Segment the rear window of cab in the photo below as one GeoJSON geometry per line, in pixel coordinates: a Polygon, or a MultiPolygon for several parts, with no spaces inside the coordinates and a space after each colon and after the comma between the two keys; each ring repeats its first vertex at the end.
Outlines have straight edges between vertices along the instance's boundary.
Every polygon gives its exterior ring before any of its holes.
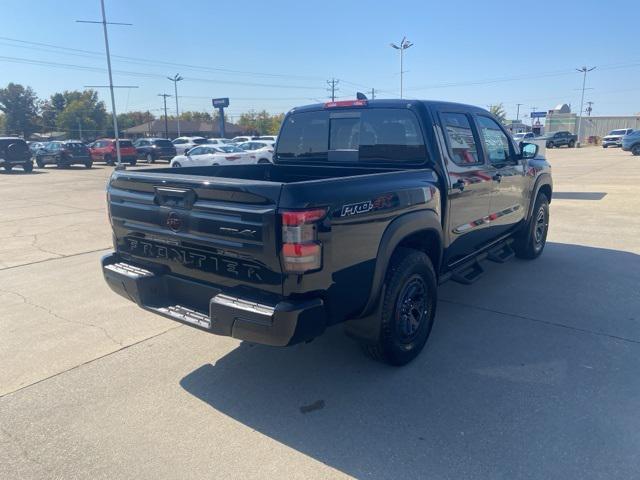
{"type": "Polygon", "coordinates": [[[418,121],[414,113],[406,109],[379,108],[373,109],[329,110],[293,113],[287,117],[279,135],[277,153],[279,159],[303,161],[325,161],[329,163],[359,162],[374,163],[424,163],[427,159],[426,149],[418,121]]]}

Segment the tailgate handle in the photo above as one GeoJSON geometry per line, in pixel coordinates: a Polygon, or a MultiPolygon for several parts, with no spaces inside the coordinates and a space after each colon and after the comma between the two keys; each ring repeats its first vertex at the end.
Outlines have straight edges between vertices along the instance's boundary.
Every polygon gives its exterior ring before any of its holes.
{"type": "Polygon", "coordinates": [[[194,190],[190,189],[183,189],[168,187],[154,187],[155,192],[154,201],[157,205],[175,207],[191,208],[196,200],[197,196],[194,190]]]}

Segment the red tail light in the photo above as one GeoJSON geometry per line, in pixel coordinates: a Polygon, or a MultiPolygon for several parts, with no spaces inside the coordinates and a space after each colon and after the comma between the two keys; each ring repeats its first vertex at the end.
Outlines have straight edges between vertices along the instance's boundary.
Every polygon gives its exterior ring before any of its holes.
{"type": "Polygon", "coordinates": [[[303,273],[307,271],[319,269],[322,263],[322,245],[317,239],[317,225],[326,215],[326,209],[313,209],[311,210],[281,212],[282,224],[282,258],[284,271],[294,273],[303,273]]]}

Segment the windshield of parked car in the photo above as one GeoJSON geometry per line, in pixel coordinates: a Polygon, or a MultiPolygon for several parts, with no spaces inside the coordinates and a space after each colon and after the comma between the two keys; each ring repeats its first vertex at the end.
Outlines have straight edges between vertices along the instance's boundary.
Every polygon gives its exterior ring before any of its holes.
{"type": "Polygon", "coordinates": [[[165,148],[166,147],[173,147],[173,143],[171,141],[167,140],[156,140],[153,142],[156,146],[165,148]]]}
{"type": "Polygon", "coordinates": [[[626,129],[621,129],[617,130],[613,130],[608,134],[611,135],[624,135],[628,132],[627,131],[626,129]]]}
{"type": "Polygon", "coordinates": [[[342,162],[423,163],[427,158],[425,146],[417,119],[413,112],[403,109],[386,108],[382,109],[327,110],[295,113],[287,117],[280,133],[278,143],[278,155],[279,159],[316,160],[339,163],[342,162]]]}

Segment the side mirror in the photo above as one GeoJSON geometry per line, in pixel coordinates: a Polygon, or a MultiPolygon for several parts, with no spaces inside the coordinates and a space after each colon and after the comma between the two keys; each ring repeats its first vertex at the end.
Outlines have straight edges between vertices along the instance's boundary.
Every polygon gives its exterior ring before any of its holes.
{"type": "Polygon", "coordinates": [[[522,154],[522,159],[532,159],[536,157],[540,148],[537,144],[531,143],[521,142],[520,147],[522,154]]]}

